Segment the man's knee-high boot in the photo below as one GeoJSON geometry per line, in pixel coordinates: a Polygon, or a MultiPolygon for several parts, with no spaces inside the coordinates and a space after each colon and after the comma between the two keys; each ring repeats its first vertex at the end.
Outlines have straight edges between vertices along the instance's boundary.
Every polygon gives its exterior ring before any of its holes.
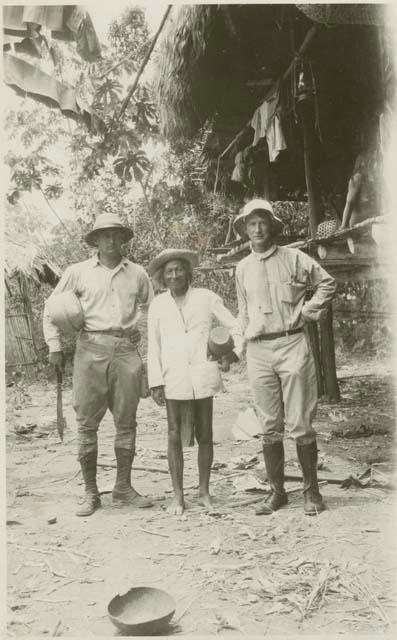
{"type": "Polygon", "coordinates": [[[325,509],[325,506],[318,488],[317,469],[318,455],[317,448],[317,444],[315,441],[309,444],[302,444],[296,443],[297,453],[298,459],[302,469],[303,479],[304,507],[305,514],[310,515],[315,515],[325,509]]]}
{"type": "Polygon", "coordinates": [[[264,502],[260,504],[256,511],[256,515],[269,515],[288,503],[288,497],[284,488],[284,450],[283,441],[270,444],[263,444],[263,453],[268,480],[271,488],[271,493],[268,499],[264,502]]]}
{"type": "Polygon", "coordinates": [[[82,473],[85,485],[85,497],[84,501],[77,511],[75,515],[83,517],[92,515],[97,508],[100,507],[101,503],[96,481],[97,463],[97,450],[80,457],[79,461],[81,466],[82,473]]]}
{"type": "Polygon", "coordinates": [[[132,452],[126,449],[119,448],[115,448],[115,452],[117,464],[117,471],[116,482],[112,492],[112,496],[114,500],[123,502],[139,508],[151,507],[152,505],[151,501],[147,498],[140,495],[131,485],[131,469],[134,457],[132,452]]]}

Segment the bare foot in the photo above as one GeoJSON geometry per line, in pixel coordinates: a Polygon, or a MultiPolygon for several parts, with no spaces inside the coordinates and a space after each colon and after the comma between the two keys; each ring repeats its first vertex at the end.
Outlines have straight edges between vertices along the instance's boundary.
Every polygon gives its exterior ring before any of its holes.
{"type": "Polygon", "coordinates": [[[180,497],[174,497],[170,504],[168,505],[167,509],[167,513],[168,513],[172,515],[182,515],[184,511],[185,507],[185,505],[183,497],[179,498],[180,497]]]}
{"type": "Polygon", "coordinates": [[[210,509],[214,508],[213,507],[213,500],[209,493],[204,493],[206,494],[200,494],[199,499],[200,504],[210,509]]]}

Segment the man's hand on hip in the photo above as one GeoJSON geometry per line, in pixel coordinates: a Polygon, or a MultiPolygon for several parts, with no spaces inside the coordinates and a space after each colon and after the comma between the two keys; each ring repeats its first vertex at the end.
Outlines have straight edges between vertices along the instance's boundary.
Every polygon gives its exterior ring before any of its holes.
{"type": "Polygon", "coordinates": [[[135,328],[131,331],[130,336],[129,335],[131,341],[134,346],[138,346],[141,340],[141,334],[139,330],[135,328]]]}
{"type": "Polygon", "coordinates": [[[54,368],[56,372],[62,372],[64,371],[65,363],[65,357],[63,351],[59,351],[55,352],[49,353],[49,362],[54,368]]]}
{"type": "Polygon", "coordinates": [[[150,391],[152,398],[156,403],[157,405],[162,406],[165,404],[165,397],[164,386],[162,385],[163,386],[159,386],[151,388],[150,391]]]}

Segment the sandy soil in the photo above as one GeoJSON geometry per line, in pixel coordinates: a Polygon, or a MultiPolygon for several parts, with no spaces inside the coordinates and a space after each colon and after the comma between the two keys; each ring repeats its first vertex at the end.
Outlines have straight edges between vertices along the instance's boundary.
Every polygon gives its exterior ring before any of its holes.
{"type": "MultiPolygon", "coordinates": [[[[166,457],[166,424],[164,412],[149,399],[140,402],[136,465],[154,468],[158,471],[132,473],[137,490],[154,498],[154,509],[114,508],[109,495],[116,469],[102,466],[98,474],[103,506],[91,517],[82,520],[73,514],[83,489],[76,458],[76,430],[71,403],[70,379],[65,382],[64,403],[68,428],[62,445],[55,431],[55,382],[38,382],[25,389],[11,386],[8,390],[7,439],[8,635],[114,636],[119,634],[107,616],[107,604],[113,596],[140,584],[169,590],[178,605],[168,634],[229,634],[334,636],[338,634],[375,636],[396,634],[395,581],[397,563],[393,538],[395,507],[394,492],[378,485],[343,489],[332,483],[321,488],[329,509],[314,519],[303,515],[301,492],[291,492],[289,506],[268,517],[256,517],[253,505],[229,508],[230,502],[258,496],[243,490],[242,481],[261,478],[261,441],[235,442],[231,430],[239,411],[249,406],[249,393],[244,371],[233,371],[225,377],[226,392],[215,400],[215,455],[212,488],[216,505],[212,515],[199,506],[197,498],[196,449],[185,449],[185,487],[190,507],[182,517],[172,517],[163,510],[171,496],[166,457]],[[33,424],[32,432],[18,435],[15,430],[33,424]],[[256,455],[252,469],[238,468],[256,455]]],[[[383,362],[339,370],[343,400],[337,405],[320,404],[317,422],[321,468],[318,476],[344,478],[363,473],[372,462],[381,473],[372,479],[389,478],[394,468],[394,405],[390,374],[383,362]]],[[[100,428],[100,463],[114,463],[112,420],[108,414],[100,428]]],[[[286,440],[287,473],[299,474],[293,441],[286,440]]],[[[287,482],[287,489],[299,489],[298,482],[287,482]]]]}

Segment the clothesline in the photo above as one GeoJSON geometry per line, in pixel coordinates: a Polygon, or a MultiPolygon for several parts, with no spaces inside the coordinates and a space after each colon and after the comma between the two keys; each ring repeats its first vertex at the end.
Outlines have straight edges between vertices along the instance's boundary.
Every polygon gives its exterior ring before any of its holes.
{"type": "MultiPolygon", "coordinates": [[[[322,25],[316,24],[311,27],[306,35],[302,44],[288,67],[281,77],[275,83],[267,93],[261,104],[265,101],[268,96],[270,96],[273,91],[275,86],[280,85],[286,80],[295,67],[296,63],[299,61],[313,39],[315,35],[322,27],[322,25]]],[[[250,126],[252,117],[243,128],[238,133],[218,157],[217,166],[216,179],[214,187],[214,193],[216,193],[220,165],[220,161],[247,131],[250,126]]]]}

